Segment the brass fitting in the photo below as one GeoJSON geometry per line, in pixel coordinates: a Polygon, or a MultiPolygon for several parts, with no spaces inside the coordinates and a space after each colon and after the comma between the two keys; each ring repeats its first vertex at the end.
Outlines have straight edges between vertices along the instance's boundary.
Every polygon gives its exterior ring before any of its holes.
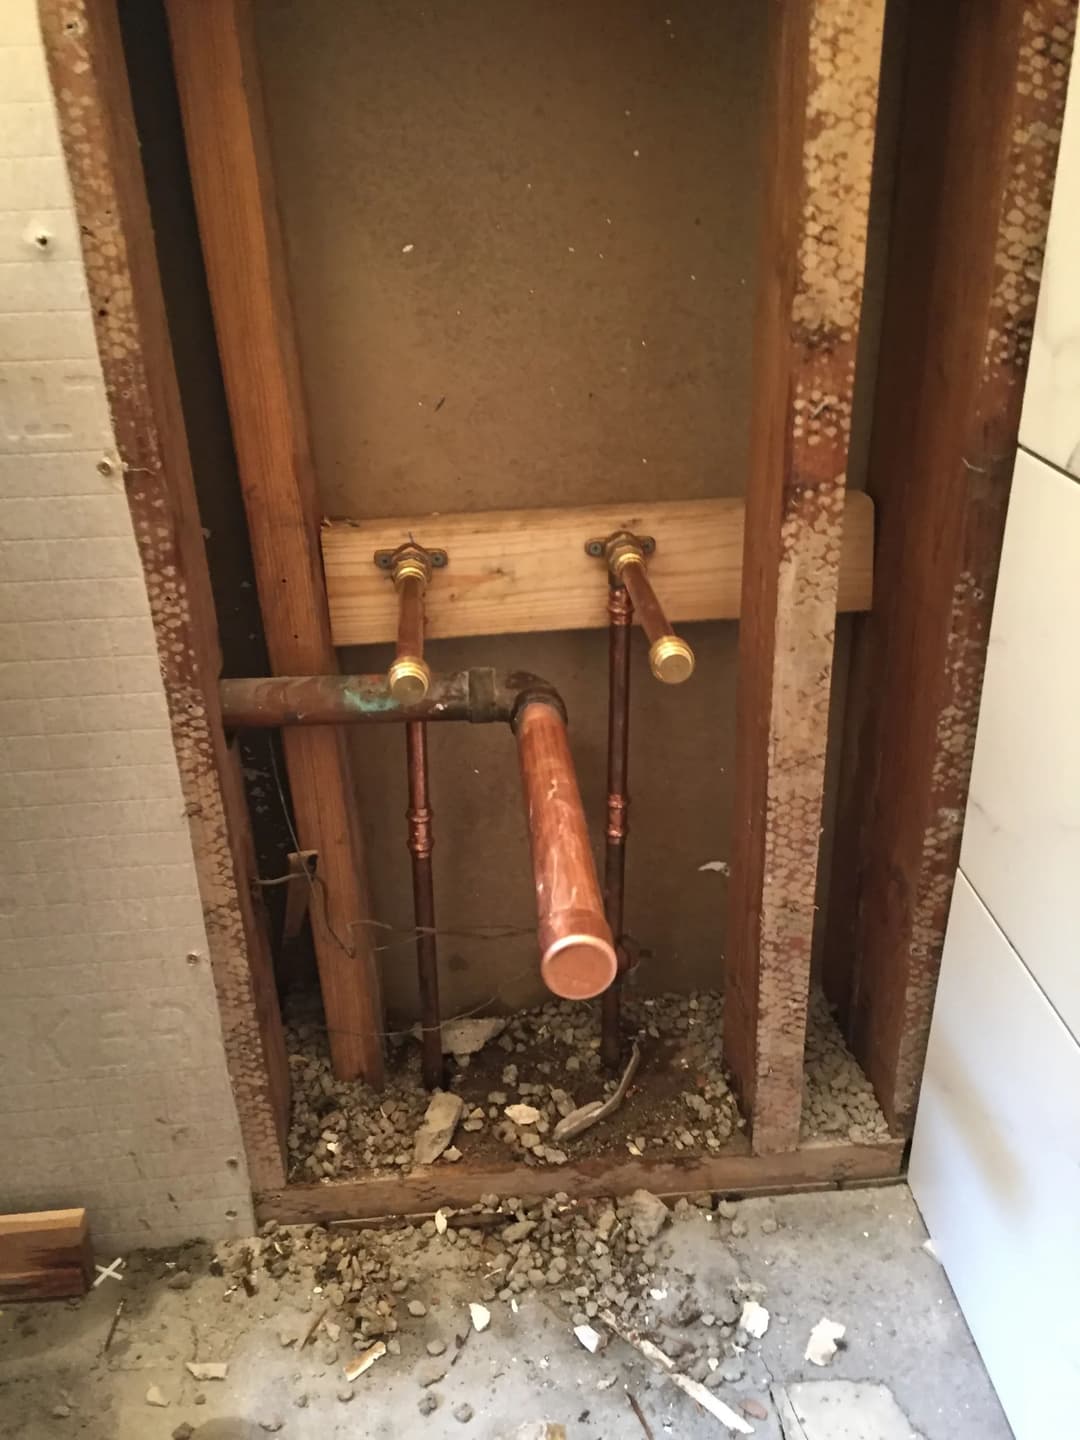
{"type": "Polygon", "coordinates": [[[667,684],[679,684],[690,678],[695,668],[695,658],[692,650],[686,641],[675,634],[661,636],[650,647],[649,653],[650,667],[655,678],[667,684]]]}
{"type": "Polygon", "coordinates": [[[399,656],[391,663],[388,673],[388,680],[391,696],[397,703],[405,706],[415,704],[424,699],[429,691],[431,680],[430,668],[422,658],[410,656],[399,656]]]}

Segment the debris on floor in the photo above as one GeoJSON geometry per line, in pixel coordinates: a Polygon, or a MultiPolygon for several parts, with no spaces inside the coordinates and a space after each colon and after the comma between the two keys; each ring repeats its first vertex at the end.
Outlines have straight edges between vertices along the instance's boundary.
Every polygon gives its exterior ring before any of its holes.
{"type": "MultiPolygon", "coordinates": [[[[5,1306],[0,1322],[0,1436],[31,1440],[167,1440],[252,1440],[263,1433],[312,1440],[342,1432],[511,1439],[530,1415],[539,1427],[561,1425],[570,1437],[647,1435],[702,1440],[728,1433],[731,1414],[763,1440],[780,1440],[778,1395],[819,1394],[802,1353],[810,1327],[834,1294],[842,1294],[853,1347],[835,1354],[829,1379],[898,1382],[897,1399],[918,1411],[926,1440],[1006,1440],[1007,1435],[939,1268],[924,1263],[921,1225],[905,1192],[898,1190],[738,1201],[703,1194],[670,1206],[648,1191],[616,1199],[535,1201],[490,1196],[474,1209],[444,1213],[445,1229],[424,1223],[263,1226],[257,1237],[214,1245],[193,1243],[171,1252],[131,1252],[125,1272],[125,1318],[107,1355],[101,1345],[117,1301],[107,1287],[68,1307],[5,1306]],[[922,1317],[933,1309],[940,1343],[927,1355],[922,1317]],[[152,1426],[151,1387],[170,1402],[152,1426]],[[765,1335],[754,1338],[756,1306],[771,1313],[765,1335]],[[168,1280],[181,1270],[192,1276],[190,1288],[174,1290],[168,1280]],[[895,1309],[898,1287],[911,1299],[901,1315],[895,1309]],[[827,1240],[837,1211],[849,1220],[827,1240]],[[648,1430],[631,1414],[633,1395],[648,1430]],[[602,1336],[595,1350],[580,1341],[602,1336]]],[[[812,1398],[793,1409],[788,1440],[819,1440],[810,1427],[818,1417],[812,1398]]]]}
{"type": "Polygon", "coordinates": [[[804,1358],[814,1365],[822,1367],[830,1363],[846,1333],[846,1326],[826,1317],[822,1317],[812,1329],[806,1347],[804,1358]]]}

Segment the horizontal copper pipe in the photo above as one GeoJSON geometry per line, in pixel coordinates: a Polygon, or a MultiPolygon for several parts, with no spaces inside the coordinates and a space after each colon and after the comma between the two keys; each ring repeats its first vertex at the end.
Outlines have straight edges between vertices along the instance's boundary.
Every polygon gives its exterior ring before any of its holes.
{"type": "Polygon", "coordinates": [[[638,548],[627,546],[616,550],[611,562],[612,570],[617,580],[626,587],[636,616],[650,643],[650,665],[656,678],[666,683],[678,684],[689,678],[694,668],[694,655],[688,643],[676,635],[666,616],[649,580],[643,556],[638,548]]]}
{"type": "Polygon", "coordinates": [[[565,998],[582,1000],[597,996],[609,987],[617,974],[615,947],[605,914],[563,716],[549,704],[535,700],[522,707],[515,724],[526,803],[538,910],[542,977],[550,990],[565,998]]]}
{"type": "Polygon", "coordinates": [[[231,729],[274,728],[286,725],[336,725],[358,723],[399,723],[413,720],[484,723],[509,722],[527,698],[541,696],[562,710],[559,694],[548,681],[527,672],[501,672],[483,666],[435,677],[424,700],[407,706],[392,695],[386,675],[337,675],[227,679],[219,683],[224,724],[231,729]]]}

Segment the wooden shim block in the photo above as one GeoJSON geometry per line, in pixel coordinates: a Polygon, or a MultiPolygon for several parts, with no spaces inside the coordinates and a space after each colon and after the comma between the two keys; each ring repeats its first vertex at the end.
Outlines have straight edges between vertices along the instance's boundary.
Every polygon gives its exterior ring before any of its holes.
{"type": "Polygon", "coordinates": [[[121,39],[113,0],[41,0],[39,10],[70,179],[79,216],[83,254],[112,426],[144,573],[190,833],[222,1026],[226,1060],[236,1101],[252,1184],[282,1183],[289,1108],[289,1074],[264,917],[249,891],[255,854],[241,782],[221,726],[217,627],[170,342],[121,39]]]}
{"type": "Polygon", "coordinates": [[[960,843],[984,665],[1076,18],[1076,0],[1000,0],[978,7],[951,1],[910,11],[904,91],[911,99],[902,116],[868,483],[878,505],[880,537],[875,611],[856,623],[826,941],[826,986],[846,1017],[848,1036],[893,1129],[911,1132],[960,843]]]}
{"type": "MultiPolygon", "coordinates": [[[[744,502],[735,498],[440,515],[360,521],[327,521],[321,532],[333,641],[336,646],[392,641],[396,636],[397,606],[394,587],[372,561],[376,550],[395,548],[411,536],[421,543],[447,549],[449,568],[435,572],[426,606],[428,638],[604,627],[608,624],[603,567],[584,553],[585,541],[626,527],[658,542],[648,570],[672,622],[738,618],[742,596],[744,502]]],[[[874,508],[865,495],[852,493],[846,496],[841,542],[839,604],[845,610],[866,610],[872,602],[874,508]]]]}
{"type": "Polygon", "coordinates": [[[726,963],[725,1053],[751,1125],[753,1149],[761,1154],[795,1148],[799,1137],[803,1064],[851,411],[863,281],[884,0],[785,0],[773,5],[770,116],[763,167],[767,189],[755,337],[754,395],[739,647],[732,866],[726,963]]]}
{"type": "Polygon", "coordinates": [[[392,1214],[430,1214],[442,1206],[461,1207],[477,1203],[484,1194],[514,1195],[529,1199],[565,1192],[575,1199],[623,1195],[642,1187],[666,1198],[706,1191],[738,1194],[794,1190],[857,1181],[890,1180],[902,1172],[904,1144],[896,1139],[862,1146],[811,1140],[794,1151],[768,1156],[755,1156],[741,1135],[715,1155],[682,1160],[652,1160],[627,1156],[594,1156],[560,1166],[526,1167],[518,1163],[476,1165],[464,1160],[454,1165],[438,1164],[400,1175],[290,1186],[255,1197],[258,1221],[274,1219],[282,1223],[301,1223],[392,1214]]]}
{"type": "MultiPolygon", "coordinates": [[[[271,665],[278,674],[327,673],[337,670],[319,551],[317,496],[270,163],[249,0],[168,0],[167,11],[201,238],[249,528],[257,585],[271,665]]],[[[334,1072],[340,1079],[364,1078],[378,1087],[383,1081],[380,983],[372,942],[364,855],[348,754],[342,736],[329,729],[285,733],[283,743],[300,846],[320,853],[320,875],[310,912],[334,1072]]]]}
{"type": "Polygon", "coordinates": [[[80,1296],[89,1290],[93,1275],[93,1259],[86,1210],[81,1208],[17,1214],[0,1215],[0,1300],[9,1301],[39,1300],[80,1296]]]}

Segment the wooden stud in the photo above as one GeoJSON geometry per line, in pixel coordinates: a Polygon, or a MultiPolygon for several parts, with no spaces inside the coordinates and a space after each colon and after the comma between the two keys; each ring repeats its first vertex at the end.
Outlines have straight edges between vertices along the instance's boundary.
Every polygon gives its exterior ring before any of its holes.
{"type": "Polygon", "coordinates": [[[324,1223],[329,1220],[393,1214],[430,1214],[442,1206],[462,1207],[478,1203],[484,1194],[513,1195],[529,1199],[565,1192],[577,1200],[627,1194],[640,1187],[666,1197],[705,1192],[756,1193],[892,1180],[902,1173],[904,1144],[897,1140],[860,1145],[813,1141],[796,1150],[765,1157],[751,1154],[749,1144],[741,1135],[717,1154],[686,1160],[653,1160],[628,1157],[594,1156],[557,1167],[526,1167],[515,1161],[499,1165],[437,1164],[401,1175],[379,1176],[320,1184],[297,1184],[255,1196],[258,1221],[274,1220],[280,1223],[324,1223]]]}
{"type": "Polygon", "coordinates": [[[827,985],[845,1015],[849,1037],[892,1127],[911,1132],[961,835],[986,650],[1069,68],[1077,0],[994,0],[978,7],[952,0],[947,4],[911,8],[905,92],[910,98],[902,118],[878,383],[868,479],[879,508],[878,582],[874,613],[857,622],[840,783],[840,804],[827,929],[827,985]]]}
{"type": "Polygon", "coordinates": [[[850,421],[863,280],[884,0],[784,0],[774,4],[770,115],[763,169],[767,191],[755,339],[755,374],[739,650],[732,868],[726,965],[725,1052],[752,1128],[752,1144],[758,1154],[794,1149],[799,1137],[803,1062],[850,421]]]}
{"type": "Polygon", "coordinates": [[[41,0],[40,14],[64,147],[80,223],[84,261],[113,428],[147,587],[192,843],[222,1024],[224,1046],[252,1181],[258,1187],[282,1183],[289,1102],[288,1068],[264,918],[252,899],[253,844],[236,761],[225,743],[218,696],[219,658],[216,621],[167,326],[120,33],[113,0],[41,0]]]}
{"type": "Polygon", "coordinates": [[[94,1267],[86,1209],[69,1209],[18,1214],[0,1215],[0,1300],[12,1302],[82,1296],[90,1289],[94,1267]]]}
{"type": "MultiPolygon", "coordinates": [[[[720,499],[459,514],[323,524],[322,541],[334,645],[338,646],[392,641],[396,634],[398,597],[372,559],[376,550],[391,550],[411,536],[447,548],[449,568],[435,573],[427,605],[426,636],[432,638],[606,627],[607,591],[596,579],[603,571],[584,551],[585,541],[624,529],[653,537],[658,544],[648,572],[672,622],[737,618],[741,608],[744,502],[720,499]]],[[[841,610],[867,610],[872,600],[874,506],[865,494],[848,494],[842,531],[838,603],[841,610]]]]}
{"type": "MultiPolygon", "coordinates": [[[[338,668],[331,637],[318,538],[318,500],[299,373],[248,0],[167,0],[167,11],[198,219],[249,527],[257,584],[271,665],[278,674],[329,673],[338,668]]],[[[318,850],[320,879],[313,896],[311,917],[333,1067],[336,1077],[383,1084],[380,984],[371,935],[364,855],[350,765],[342,733],[328,729],[285,732],[283,743],[300,848],[318,850]]]]}

